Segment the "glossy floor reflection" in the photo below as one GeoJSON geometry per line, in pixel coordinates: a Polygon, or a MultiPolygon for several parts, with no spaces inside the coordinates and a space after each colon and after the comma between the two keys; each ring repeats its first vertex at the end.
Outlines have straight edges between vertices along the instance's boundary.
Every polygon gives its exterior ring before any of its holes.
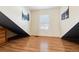
{"type": "Polygon", "coordinates": [[[30,37],[26,38],[28,37],[24,38],[23,38],[12,40],[11,40],[4,45],[0,47],[0,51],[13,52],[57,52],[70,51],[79,51],[79,45],[74,43],[63,40],[59,38],[49,37],[36,37],[32,36],[30,37]]]}

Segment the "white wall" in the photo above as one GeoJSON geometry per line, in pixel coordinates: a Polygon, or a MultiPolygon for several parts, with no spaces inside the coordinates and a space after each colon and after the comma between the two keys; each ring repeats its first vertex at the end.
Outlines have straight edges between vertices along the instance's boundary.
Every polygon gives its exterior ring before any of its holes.
{"type": "Polygon", "coordinates": [[[19,6],[14,6],[8,7],[10,6],[3,6],[5,7],[0,7],[0,11],[4,13],[5,15],[6,13],[6,17],[7,16],[14,22],[18,25],[28,33],[30,34],[31,32],[31,35],[38,35],[38,24],[37,26],[39,18],[38,16],[41,15],[46,14],[50,15],[50,19],[51,31],[50,29],[49,34],[46,35],[51,36],[60,37],[61,35],[61,37],[67,32],[78,22],[79,22],[79,18],[78,20],[79,16],[79,6],[70,6],[69,9],[69,19],[63,20],[61,20],[61,15],[68,7],[67,6],[57,7],[51,9],[47,9],[43,10],[45,9],[41,10],[34,10],[30,12],[28,8],[24,8],[20,6],[18,7],[19,6]],[[29,22],[27,21],[23,21],[21,15],[22,17],[21,12],[22,14],[22,9],[25,9],[25,13],[29,12],[31,14],[30,18],[31,17],[30,21],[29,22]]]}
{"type": "Polygon", "coordinates": [[[28,8],[26,8],[19,6],[3,6],[1,7],[0,8],[1,13],[2,12],[9,18],[14,22],[26,32],[30,34],[29,31],[29,22],[26,20],[22,20],[22,10],[26,9],[25,10],[25,13],[29,13],[30,12],[28,8]]]}
{"type": "Polygon", "coordinates": [[[64,20],[61,20],[61,16],[63,12],[64,13],[67,9],[69,7],[65,6],[61,6],[63,7],[60,7],[60,20],[61,24],[60,22],[61,26],[61,36],[63,36],[69,29],[69,27],[70,23],[69,18],[64,20]]]}
{"type": "Polygon", "coordinates": [[[51,9],[47,9],[35,10],[31,11],[31,35],[39,35],[38,32],[38,26],[39,28],[38,24],[39,20],[39,15],[49,15],[50,21],[49,26],[50,24],[50,30],[48,32],[50,33],[45,35],[48,36],[59,37],[60,35],[60,18],[59,20],[60,16],[59,17],[60,12],[59,9],[61,8],[57,7],[56,7],[51,9]]]}
{"type": "Polygon", "coordinates": [[[69,15],[69,19],[61,20],[61,15],[68,7],[66,6],[64,6],[60,8],[60,15],[61,27],[61,37],[67,32],[76,24],[77,24],[78,21],[79,23],[79,7],[77,6],[69,6],[69,15]]]}

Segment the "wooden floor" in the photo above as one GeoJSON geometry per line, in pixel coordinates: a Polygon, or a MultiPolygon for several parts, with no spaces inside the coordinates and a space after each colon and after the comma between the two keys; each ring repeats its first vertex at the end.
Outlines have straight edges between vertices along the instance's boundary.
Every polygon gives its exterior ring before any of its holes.
{"type": "Polygon", "coordinates": [[[68,41],[57,38],[47,37],[36,37],[32,36],[30,37],[26,38],[28,37],[24,38],[23,38],[12,40],[11,40],[2,46],[0,47],[0,51],[3,52],[61,52],[66,51],[67,52],[71,51],[75,52],[79,51],[79,45],[71,42],[68,42],[68,41]]]}

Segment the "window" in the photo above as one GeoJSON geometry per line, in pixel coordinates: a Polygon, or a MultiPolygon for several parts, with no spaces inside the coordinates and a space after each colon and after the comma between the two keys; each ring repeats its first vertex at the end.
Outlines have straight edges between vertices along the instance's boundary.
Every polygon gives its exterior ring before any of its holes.
{"type": "Polygon", "coordinates": [[[48,30],[49,22],[49,16],[47,15],[40,15],[40,29],[43,30],[48,30]]]}

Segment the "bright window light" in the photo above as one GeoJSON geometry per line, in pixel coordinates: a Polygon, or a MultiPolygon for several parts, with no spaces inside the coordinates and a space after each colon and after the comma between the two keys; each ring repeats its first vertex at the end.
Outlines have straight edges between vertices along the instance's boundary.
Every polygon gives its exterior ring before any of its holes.
{"type": "Polygon", "coordinates": [[[49,16],[47,15],[40,15],[40,29],[43,30],[48,30],[49,24],[49,16]]]}

